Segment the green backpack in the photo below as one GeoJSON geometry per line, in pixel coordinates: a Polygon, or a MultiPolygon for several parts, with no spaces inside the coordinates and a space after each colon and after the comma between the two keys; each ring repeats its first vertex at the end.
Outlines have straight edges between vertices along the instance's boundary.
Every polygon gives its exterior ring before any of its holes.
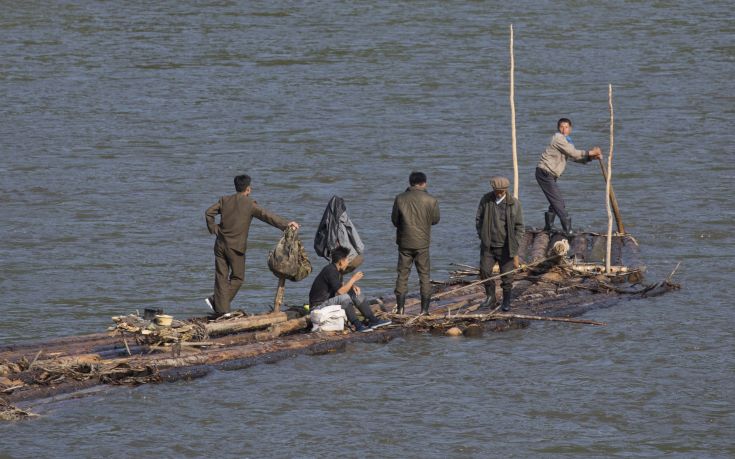
{"type": "Polygon", "coordinates": [[[292,281],[299,281],[307,277],[312,272],[312,267],[305,250],[297,234],[297,230],[288,227],[274,249],[269,252],[268,263],[269,269],[278,277],[284,277],[292,281]]]}

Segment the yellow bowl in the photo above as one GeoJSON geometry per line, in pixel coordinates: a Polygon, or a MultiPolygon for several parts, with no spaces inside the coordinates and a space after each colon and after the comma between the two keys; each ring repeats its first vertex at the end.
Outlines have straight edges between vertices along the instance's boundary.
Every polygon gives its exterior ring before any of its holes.
{"type": "Polygon", "coordinates": [[[164,315],[156,315],[155,318],[155,323],[160,326],[167,327],[171,326],[173,318],[173,316],[162,314],[164,315]]]}

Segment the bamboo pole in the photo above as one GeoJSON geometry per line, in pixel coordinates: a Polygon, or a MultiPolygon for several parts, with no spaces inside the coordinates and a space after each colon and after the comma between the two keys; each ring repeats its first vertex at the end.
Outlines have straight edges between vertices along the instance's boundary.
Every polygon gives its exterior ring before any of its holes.
{"type": "Polygon", "coordinates": [[[513,27],[511,23],[510,28],[510,94],[511,120],[512,146],[512,154],[514,173],[514,178],[513,182],[514,186],[513,194],[514,198],[518,199],[519,191],[519,180],[517,154],[516,127],[516,117],[514,95],[514,70],[515,66],[514,59],[514,38],[513,27]]]}
{"type": "Polygon", "coordinates": [[[612,169],[612,165],[614,142],[614,114],[612,98],[612,85],[609,83],[608,92],[608,96],[610,115],[610,139],[607,171],[606,178],[606,192],[605,199],[608,218],[608,226],[606,246],[606,259],[605,264],[607,273],[611,273],[611,258],[612,236],[613,215],[612,215],[610,195],[611,191],[612,169]]]}
{"type": "MultiPolygon", "coordinates": [[[[621,234],[625,234],[625,230],[615,193],[614,188],[611,183],[610,188],[609,198],[611,203],[617,226],[617,231],[621,234]]],[[[598,160],[604,180],[607,182],[607,170],[602,160],[602,158],[598,158],[598,160]]]]}
{"type": "Polygon", "coordinates": [[[469,288],[484,284],[491,281],[501,278],[507,275],[513,274],[549,261],[559,258],[562,255],[555,255],[512,270],[498,275],[489,277],[485,279],[479,280],[472,283],[468,284],[433,295],[431,299],[435,299],[469,288]]]}

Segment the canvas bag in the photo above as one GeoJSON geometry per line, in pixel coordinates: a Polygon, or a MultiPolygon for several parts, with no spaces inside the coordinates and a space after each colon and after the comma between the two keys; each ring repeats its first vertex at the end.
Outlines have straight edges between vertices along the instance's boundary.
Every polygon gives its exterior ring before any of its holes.
{"type": "Polygon", "coordinates": [[[346,318],[345,312],[340,305],[331,305],[313,310],[310,314],[310,319],[312,323],[312,332],[325,331],[341,331],[344,329],[344,325],[346,318]]]}
{"type": "Polygon", "coordinates": [[[312,272],[312,267],[302,243],[299,239],[297,234],[297,230],[288,227],[274,249],[269,252],[268,263],[269,269],[278,277],[284,277],[292,281],[299,281],[307,277],[312,272]]]}

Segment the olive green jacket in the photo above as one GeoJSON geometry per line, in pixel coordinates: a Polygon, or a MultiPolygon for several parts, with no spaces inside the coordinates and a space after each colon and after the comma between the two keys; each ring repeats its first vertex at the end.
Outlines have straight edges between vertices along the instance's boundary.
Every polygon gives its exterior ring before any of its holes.
{"type": "Polygon", "coordinates": [[[258,205],[253,199],[240,193],[221,197],[218,202],[208,208],[205,213],[206,224],[210,234],[216,235],[218,239],[224,241],[227,247],[242,253],[246,252],[249,229],[253,217],[280,229],[285,230],[288,225],[287,220],[266,210],[258,205]],[[216,214],[221,214],[219,225],[214,222],[216,214]]]}
{"type": "MultiPolygon", "coordinates": [[[[510,194],[506,193],[505,202],[506,200],[506,243],[508,246],[510,256],[513,257],[517,255],[519,246],[524,233],[524,229],[521,204],[520,201],[514,198],[510,194]]],[[[490,233],[493,219],[499,218],[496,211],[497,207],[494,205],[496,197],[494,192],[489,192],[483,196],[479,204],[476,216],[476,228],[478,236],[481,239],[483,247],[490,248],[492,237],[490,233]]]]}
{"type": "Polygon", "coordinates": [[[422,249],[430,247],[431,235],[431,226],[437,224],[440,220],[440,213],[437,199],[430,195],[426,190],[422,190],[413,186],[395,197],[391,219],[393,224],[397,229],[396,242],[401,249],[422,249]]]}

